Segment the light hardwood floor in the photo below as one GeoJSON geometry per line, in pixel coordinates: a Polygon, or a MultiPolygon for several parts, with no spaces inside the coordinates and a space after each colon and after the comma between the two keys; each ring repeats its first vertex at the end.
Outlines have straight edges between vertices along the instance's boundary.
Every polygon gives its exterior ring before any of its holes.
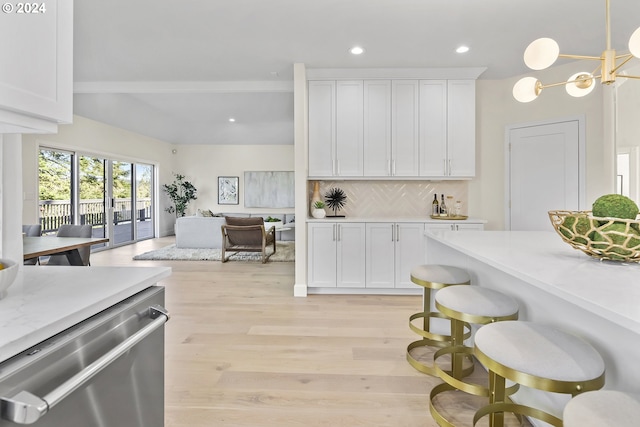
{"type": "MultiPolygon", "coordinates": [[[[406,345],[418,337],[408,329],[408,317],[421,307],[421,296],[310,296],[306,298],[293,297],[294,263],[268,263],[231,261],[225,264],[209,261],[132,261],[133,255],[174,243],[172,236],[91,254],[91,265],[170,266],[173,275],[159,284],[166,286],[166,305],[172,316],[166,327],[166,427],[235,426],[250,427],[327,426],[437,426],[429,412],[428,400],[429,390],[441,381],[414,370],[405,359],[406,345]]],[[[442,410],[463,426],[470,426],[473,413],[485,400],[450,391],[442,400],[442,410]]],[[[484,419],[477,425],[486,425],[484,419]]]]}

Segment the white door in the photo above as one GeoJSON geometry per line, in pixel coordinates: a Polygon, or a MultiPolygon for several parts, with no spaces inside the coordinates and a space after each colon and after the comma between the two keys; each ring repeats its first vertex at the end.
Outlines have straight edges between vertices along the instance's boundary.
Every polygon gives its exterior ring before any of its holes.
{"type": "Polygon", "coordinates": [[[364,80],[364,176],[389,176],[391,172],[391,80],[364,80]]]}
{"type": "Polygon", "coordinates": [[[395,260],[395,223],[366,223],[366,288],[394,288],[394,284],[395,278],[394,274],[395,270],[394,264],[395,260]]]}
{"type": "Polygon", "coordinates": [[[337,282],[337,287],[350,288],[365,288],[365,223],[338,223],[336,235],[337,241],[337,267],[333,270],[337,272],[336,280],[337,282]]]}
{"type": "Polygon", "coordinates": [[[583,126],[579,118],[565,121],[515,127],[508,130],[507,183],[507,229],[528,231],[533,230],[551,231],[553,229],[548,216],[548,210],[579,210],[584,198],[584,137],[583,126]]]}
{"type": "Polygon", "coordinates": [[[337,260],[336,255],[337,227],[336,223],[314,223],[308,224],[308,287],[337,287],[336,276],[337,260]]]}
{"type": "Polygon", "coordinates": [[[420,223],[401,223],[396,224],[395,235],[396,242],[395,251],[395,288],[415,288],[415,284],[410,279],[411,270],[416,266],[426,263],[425,254],[425,247],[424,224],[420,223]]]}

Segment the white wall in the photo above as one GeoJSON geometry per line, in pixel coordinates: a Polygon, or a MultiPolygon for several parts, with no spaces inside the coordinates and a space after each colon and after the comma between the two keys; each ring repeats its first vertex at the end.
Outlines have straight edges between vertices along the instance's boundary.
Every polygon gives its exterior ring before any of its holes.
{"type": "Polygon", "coordinates": [[[173,156],[173,168],[175,172],[184,175],[197,189],[197,199],[189,204],[186,215],[194,214],[197,209],[207,209],[213,212],[236,212],[277,213],[293,213],[295,208],[244,208],[244,171],[294,171],[294,145],[178,145],[173,156]],[[219,176],[239,176],[239,205],[221,205],[217,204],[218,190],[217,185],[219,176]]]}
{"type": "MultiPolygon", "coordinates": [[[[604,88],[598,83],[591,94],[582,98],[574,98],[568,95],[563,87],[545,88],[537,100],[525,104],[517,102],[512,95],[512,86],[521,76],[499,81],[491,80],[477,80],[477,148],[476,178],[469,182],[469,216],[488,219],[487,230],[503,230],[505,225],[504,211],[505,205],[505,126],[510,125],[581,116],[585,116],[586,138],[586,199],[589,206],[598,196],[613,191],[614,177],[612,166],[613,141],[605,136],[606,126],[603,118],[607,111],[605,103],[607,98],[604,91],[610,88],[604,88]]],[[[553,83],[566,80],[568,76],[580,69],[580,65],[574,63],[541,72],[531,73],[546,83],[553,83]]],[[[593,64],[589,62],[584,68],[590,70],[593,64]]]]}

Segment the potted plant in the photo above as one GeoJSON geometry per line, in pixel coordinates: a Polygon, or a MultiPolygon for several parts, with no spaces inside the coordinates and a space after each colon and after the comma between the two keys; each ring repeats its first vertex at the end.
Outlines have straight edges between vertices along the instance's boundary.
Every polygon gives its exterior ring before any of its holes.
{"type": "Polygon", "coordinates": [[[278,218],[273,218],[275,217],[268,216],[265,220],[264,218],[265,229],[268,229],[272,227],[273,226],[277,228],[277,226],[282,224],[282,220],[278,218]]]}
{"type": "Polygon", "coordinates": [[[176,214],[176,217],[184,217],[186,209],[190,201],[198,199],[196,194],[197,190],[193,184],[185,180],[185,176],[178,174],[174,174],[175,178],[174,182],[170,184],[163,184],[162,189],[168,196],[174,205],[166,207],[165,211],[176,214]]]}
{"type": "Polygon", "coordinates": [[[324,209],[326,204],[322,201],[315,201],[313,205],[312,216],[315,218],[319,218],[317,219],[323,218],[327,215],[324,209]]]}

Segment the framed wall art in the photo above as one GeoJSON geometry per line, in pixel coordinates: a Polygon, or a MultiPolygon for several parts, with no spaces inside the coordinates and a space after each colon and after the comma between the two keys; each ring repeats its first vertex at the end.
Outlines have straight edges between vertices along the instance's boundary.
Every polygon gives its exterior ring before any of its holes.
{"type": "Polygon", "coordinates": [[[218,178],[218,204],[225,204],[229,205],[234,204],[239,204],[239,177],[222,176],[218,178]]]}

